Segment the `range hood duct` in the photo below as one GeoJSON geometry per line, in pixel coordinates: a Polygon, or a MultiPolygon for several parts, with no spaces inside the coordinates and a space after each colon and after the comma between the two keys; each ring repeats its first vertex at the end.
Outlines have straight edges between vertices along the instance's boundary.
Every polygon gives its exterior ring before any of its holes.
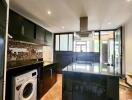
{"type": "Polygon", "coordinates": [[[79,33],[80,37],[88,37],[89,36],[88,27],[88,17],[80,17],[80,32],[79,33]]]}

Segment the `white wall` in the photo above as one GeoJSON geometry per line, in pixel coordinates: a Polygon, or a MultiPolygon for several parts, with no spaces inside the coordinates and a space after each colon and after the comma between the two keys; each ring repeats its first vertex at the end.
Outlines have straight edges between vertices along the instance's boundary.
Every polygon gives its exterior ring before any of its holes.
{"type": "Polygon", "coordinates": [[[131,72],[132,74],[132,18],[131,18],[125,23],[124,28],[126,30],[124,30],[125,44],[124,42],[125,51],[124,55],[125,59],[124,58],[125,61],[125,65],[124,63],[126,72],[127,73],[131,72]]]}

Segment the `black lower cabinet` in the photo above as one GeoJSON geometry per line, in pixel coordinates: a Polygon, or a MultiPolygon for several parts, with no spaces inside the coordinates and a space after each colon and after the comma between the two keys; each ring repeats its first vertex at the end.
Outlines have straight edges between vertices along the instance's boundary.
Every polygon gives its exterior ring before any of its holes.
{"type": "Polygon", "coordinates": [[[6,64],[9,66],[7,66],[6,81],[6,97],[5,95],[6,99],[4,100],[14,100],[12,99],[14,95],[12,91],[14,89],[12,88],[14,84],[12,82],[13,78],[20,75],[24,74],[35,69],[37,69],[38,73],[38,77],[37,78],[39,84],[40,82],[40,75],[41,71],[40,73],[41,69],[42,65],[43,67],[43,62],[38,63],[37,61],[36,65],[34,62],[33,64],[31,63],[26,61],[27,62],[23,61],[25,62],[18,62],[20,63],[16,62],[15,63],[13,62],[9,64],[6,64]],[[29,65],[28,66],[29,63],[31,64],[29,65]],[[20,65],[21,63],[21,67],[20,65]],[[25,65],[26,64],[28,65],[25,65]]]}
{"type": "Polygon", "coordinates": [[[119,100],[119,78],[117,77],[107,76],[87,74],[73,73],[66,72],[68,73],[63,73],[63,95],[62,100],[119,100]]]}
{"type": "Polygon", "coordinates": [[[56,64],[53,64],[46,66],[43,68],[42,67],[41,76],[40,83],[38,84],[39,90],[38,89],[38,94],[39,100],[43,95],[44,97],[45,92],[46,94],[50,88],[56,83],[57,79],[57,65],[56,64]]]}

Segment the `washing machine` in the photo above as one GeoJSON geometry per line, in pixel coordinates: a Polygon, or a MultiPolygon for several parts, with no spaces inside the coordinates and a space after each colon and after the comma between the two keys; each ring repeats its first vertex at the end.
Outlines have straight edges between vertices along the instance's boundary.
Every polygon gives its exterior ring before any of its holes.
{"type": "Polygon", "coordinates": [[[12,94],[13,92],[12,100],[37,100],[37,78],[38,72],[37,74],[37,69],[30,71],[25,73],[18,76],[14,76],[13,79],[13,89],[12,94]]]}

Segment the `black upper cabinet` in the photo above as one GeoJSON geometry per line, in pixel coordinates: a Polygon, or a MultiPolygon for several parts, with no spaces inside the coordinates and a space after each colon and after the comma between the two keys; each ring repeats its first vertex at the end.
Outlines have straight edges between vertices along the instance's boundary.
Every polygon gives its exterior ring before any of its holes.
{"type": "Polygon", "coordinates": [[[35,23],[32,22],[22,16],[11,10],[9,12],[9,34],[13,36],[14,39],[23,41],[36,43],[44,45],[51,45],[52,43],[52,33],[48,31],[40,26],[35,24],[35,23]]]}
{"type": "Polygon", "coordinates": [[[26,41],[29,42],[33,42],[34,40],[34,36],[35,30],[34,32],[35,28],[35,24],[28,20],[18,14],[11,10],[9,12],[9,35],[10,33],[13,37],[14,38],[18,40],[26,41]]]}
{"type": "Polygon", "coordinates": [[[22,31],[21,30],[22,34],[23,35],[29,39],[32,40],[34,40],[35,30],[35,24],[31,22],[26,19],[23,20],[22,31]]]}
{"type": "Polygon", "coordinates": [[[44,44],[44,39],[45,33],[45,29],[37,25],[36,28],[36,42],[43,44],[44,44]]]}
{"type": "Polygon", "coordinates": [[[46,30],[45,35],[45,44],[48,45],[52,45],[52,40],[53,36],[52,38],[52,33],[46,30]]]}
{"type": "Polygon", "coordinates": [[[9,13],[9,34],[13,35],[14,36],[17,34],[21,34],[22,22],[22,17],[21,17],[17,14],[14,12],[10,10],[9,13]]]}
{"type": "Polygon", "coordinates": [[[48,31],[40,26],[37,25],[36,28],[36,41],[42,44],[47,45],[51,45],[52,43],[52,33],[48,31]]]}

